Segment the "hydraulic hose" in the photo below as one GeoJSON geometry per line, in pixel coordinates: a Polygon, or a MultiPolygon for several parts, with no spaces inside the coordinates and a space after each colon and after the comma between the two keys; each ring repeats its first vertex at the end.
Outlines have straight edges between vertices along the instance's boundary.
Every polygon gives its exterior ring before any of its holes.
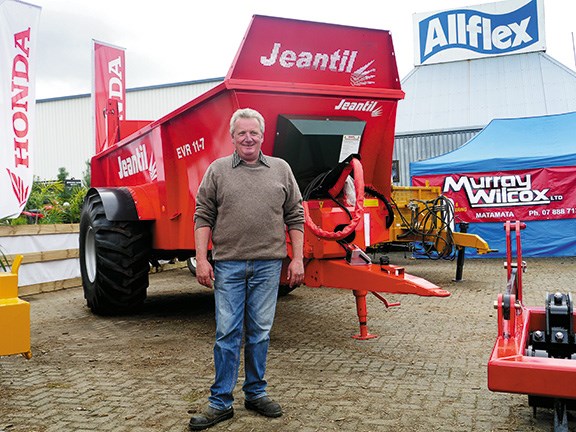
{"type": "Polygon", "coordinates": [[[355,207],[352,216],[351,220],[347,226],[341,231],[333,232],[324,230],[314,223],[310,216],[310,212],[307,201],[303,201],[305,220],[306,226],[317,236],[324,239],[333,240],[340,240],[345,238],[351,234],[356,228],[363,217],[364,213],[364,181],[363,168],[361,162],[356,158],[352,158],[347,166],[345,167],[337,181],[329,191],[329,195],[333,197],[337,196],[343,189],[346,179],[352,171],[354,174],[354,184],[356,195],[355,207]]]}

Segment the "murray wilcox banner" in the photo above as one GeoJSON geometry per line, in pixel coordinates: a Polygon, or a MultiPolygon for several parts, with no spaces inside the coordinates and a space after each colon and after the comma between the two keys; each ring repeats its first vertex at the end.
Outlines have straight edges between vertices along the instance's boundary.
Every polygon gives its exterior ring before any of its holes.
{"type": "Polygon", "coordinates": [[[413,178],[413,186],[441,186],[443,194],[454,202],[456,217],[465,222],[502,222],[508,220],[519,220],[526,221],[576,218],[576,195],[574,188],[576,177],[574,167],[548,167],[513,171],[453,174],[438,174],[417,176],[413,178]]]}

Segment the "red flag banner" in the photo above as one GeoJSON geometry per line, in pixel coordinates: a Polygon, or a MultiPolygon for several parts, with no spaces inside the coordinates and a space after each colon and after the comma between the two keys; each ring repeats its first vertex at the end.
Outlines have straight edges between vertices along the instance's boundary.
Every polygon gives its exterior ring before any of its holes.
{"type": "Polygon", "coordinates": [[[95,128],[95,152],[98,153],[108,147],[107,136],[108,138],[106,115],[108,99],[118,100],[119,119],[123,121],[125,114],[125,102],[126,98],[125,81],[125,56],[124,49],[100,42],[93,41],[94,80],[92,98],[93,98],[95,118],[94,120],[95,128]]]}
{"type": "Polygon", "coordinates": [[[473,173],[463,174],[437,174],[414,177],[412,182],[414,186],[422,186],[427,183],[432,186],[440,186],[443,194],[454,201],[456,216],[464,222],[498,222],[508,220],[520,220],[525,221],[576,218],[576,192],[574,188],[576,181],[576,167],[553,167],[515,171],[473,173]]]}
{"type": "Polygon", "coordinates": [[[0,218],[14,218],[20,215],[29,197],[33,180],[33,156],[35,113],[35,95],[36,47],[41,7],[14,0],[0,0],[0,190],[2,194],[0,201],[0,218]]]}

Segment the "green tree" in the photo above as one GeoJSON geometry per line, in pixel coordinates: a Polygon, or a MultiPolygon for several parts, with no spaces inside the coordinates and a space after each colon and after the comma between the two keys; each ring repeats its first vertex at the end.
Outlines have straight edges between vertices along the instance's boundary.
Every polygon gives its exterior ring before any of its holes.
{"type": "Polygon", "coordinates": [[[67,178],[68,180],[69,173],[66,169],[65,167],[61,167],[57,170],[59,170],[57,177],[57,180],[62,183],[64,183],[67,178]]]}
{"type": "Polygon", "coordinates": [[[87,188],[91,187],[91,161],[89,158],[86,162],[85,160],[86,167],[85,171],[83,173],[83,186],[87,188]]]}
{"type": "Polygon", "coordinates": [[[84,198],[88,189],[84,185],[68,187],[66,185],[66,181],[69,174],[66,169],[62,167],[59,171],[56,181],[42,181],[35,177],[32,185],[31,192],[23,213],[20,217],[13,219],[5,219],[0,221],[0,224],[18,225],[21,224],[48,224],[71,223],[79,223],[84,198]]]}

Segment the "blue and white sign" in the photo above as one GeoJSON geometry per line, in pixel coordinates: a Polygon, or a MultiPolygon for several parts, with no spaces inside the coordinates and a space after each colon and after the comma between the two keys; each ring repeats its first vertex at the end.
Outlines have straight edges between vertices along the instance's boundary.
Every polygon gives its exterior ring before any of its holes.
{"type": "Polygon", "coordinates": [[[485,57],[545,50],[544,17],[543,0],[510,0],[506,1],[432,13],[414,14],[415,50],[415,65],[420,65],[464,60],[485,57]]]}

